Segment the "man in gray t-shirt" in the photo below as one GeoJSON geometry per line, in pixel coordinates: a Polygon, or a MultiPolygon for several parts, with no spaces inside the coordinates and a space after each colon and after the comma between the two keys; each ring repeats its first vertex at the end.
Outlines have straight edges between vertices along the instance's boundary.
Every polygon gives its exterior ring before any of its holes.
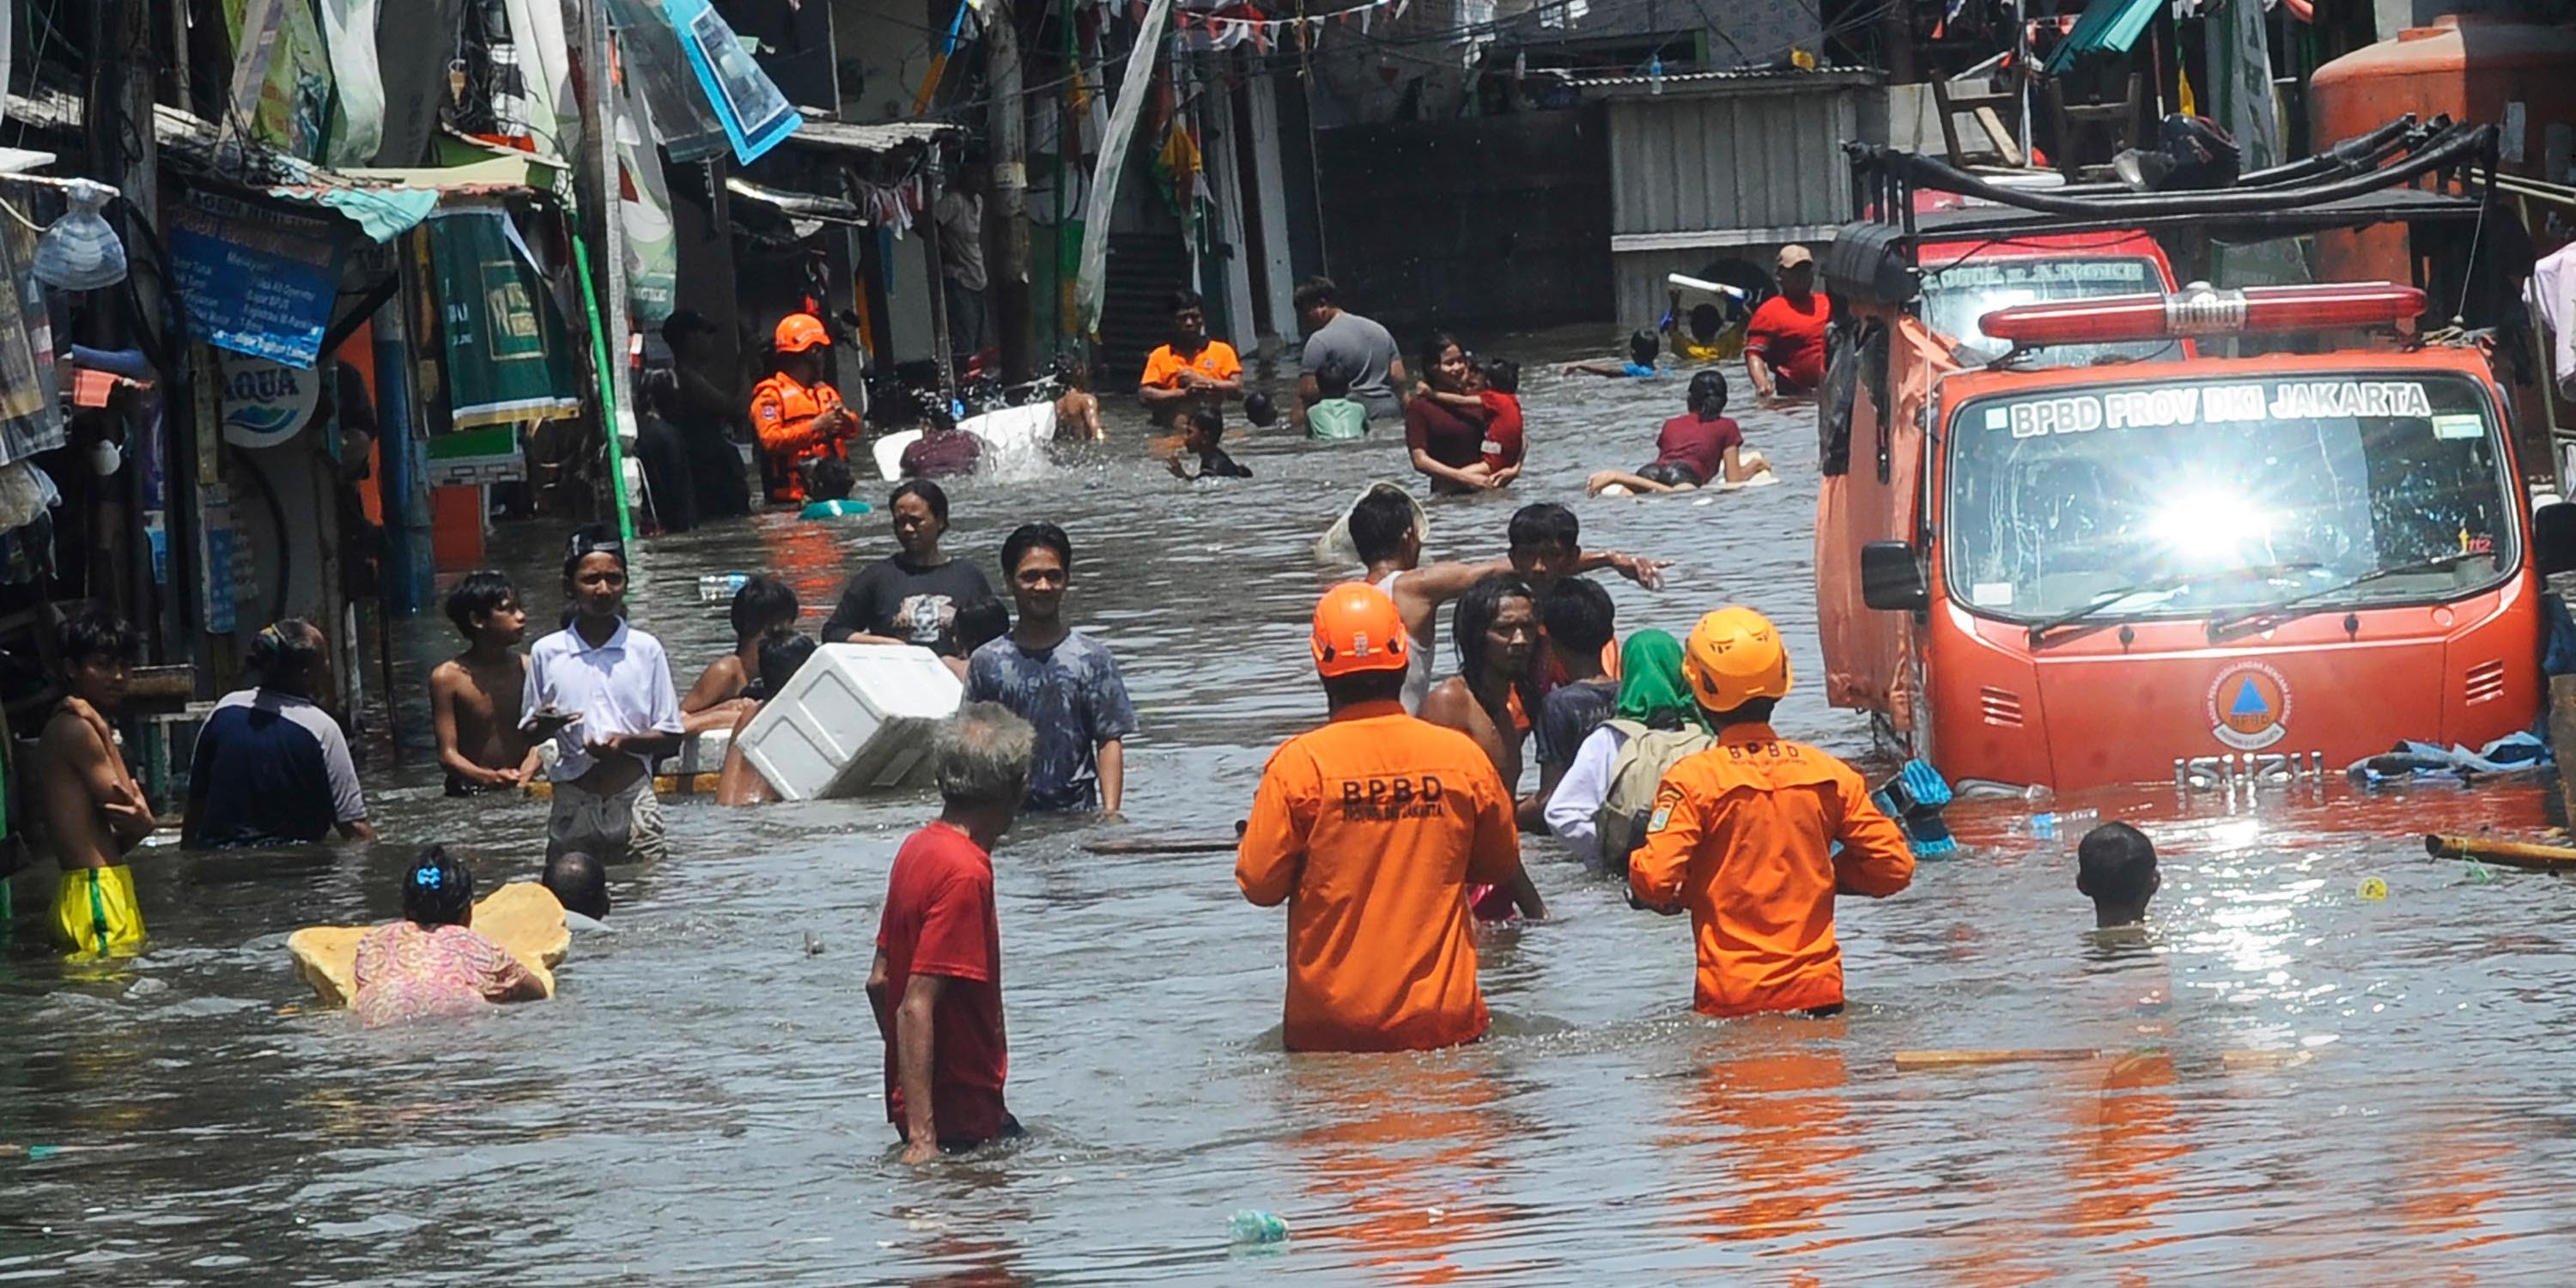
{"type": "Polygon", "coordinates": [[[1400,420],[1409,382],[1396,342],[1386,328],[1372,320],[1340,309],[1335,301],[1336,288],[1330,280],[1316,276],[1299,285],[1293,298],[1307,337],[1303,346],[1297,420],[1302,424],[1304,409],[1322,398],[1315,375],[1328,360],[1351,374],[1350,397],[1364,404],[1372,421],[1400,420]]]}

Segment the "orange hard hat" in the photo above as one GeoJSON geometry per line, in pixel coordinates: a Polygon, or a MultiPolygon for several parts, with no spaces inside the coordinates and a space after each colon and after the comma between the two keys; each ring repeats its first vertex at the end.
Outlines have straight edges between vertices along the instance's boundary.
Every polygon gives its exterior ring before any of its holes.
{"type": "Polygon", "coordinates": [[[1326,678],[1375,671],[1402,670],[1410,664],[1412,646],[1397,608],[1386,591],[1365,582],[1350,582],[1333,587],[1323,595],[1315,609],[1311,645],[1317,671],[1326,678]]]}
{"type": "Polygon", "coordinates": [[[775,348],[782,353],[799,353],[818,346],[828,346],[831,341],[821,321],[810,314],[794,313],[782,318],[775,329],[774,338],[775,348]]]}
{"type": "Polygon", "coordinates": [[[1684,649],[1684,673],[1699,703],[1709,711],[1726,712],[1757,698],[1783,698],[1791,691],[1791,666],[1776,629],[1768,619],[1750,608],[1732,606],[1709,612],[1693,627],[1684,649]]]}

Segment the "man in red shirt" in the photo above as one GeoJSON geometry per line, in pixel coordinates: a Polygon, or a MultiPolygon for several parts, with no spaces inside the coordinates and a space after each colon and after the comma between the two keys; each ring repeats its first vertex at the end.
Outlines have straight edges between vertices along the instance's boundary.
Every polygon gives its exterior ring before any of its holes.
{"type": "Polygon", "coordinates": [[[1034,752],[1033,727],[997,703],[968,703],[940,734],[934,751],[937,781],[944,800],[942,816],[907,839],[892,864],[867,991],[886,1050],[884,1081],[888,1116],[905,1142],[903,1160],[909,1165],[1023,1132],[1003,1102],[1007,1055],[1001,996],[1000,948],[989,850],[1016,819],[1034,752]]]}
{"type": "Polygon", "coordinates": [[[1777,257],[1779,294],[1758,307],[1748,322],[1744,352],[1748,377],[1762,400],[1813,392],[1822,386],[1825,370],[1825,331],[1831,313],[1829,296],[1814,289],[1815,268],[1811,251],[1803,245],[1793,244],[1782,247],[1777,257]]]}

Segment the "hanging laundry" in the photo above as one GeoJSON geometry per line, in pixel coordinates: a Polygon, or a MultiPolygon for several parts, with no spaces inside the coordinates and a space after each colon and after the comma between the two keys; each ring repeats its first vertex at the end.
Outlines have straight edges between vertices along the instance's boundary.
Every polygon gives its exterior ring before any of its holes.
{"type": "Polygon", "coordinates": [[[1185,118],[1176,117],[1169,125],[1165,138],[1155,157],[1154,171],[1171,210],[1186,221],[1194,221],[1199,176],[1203,167],[1203,159],[1196,133],[1185,118]]]}

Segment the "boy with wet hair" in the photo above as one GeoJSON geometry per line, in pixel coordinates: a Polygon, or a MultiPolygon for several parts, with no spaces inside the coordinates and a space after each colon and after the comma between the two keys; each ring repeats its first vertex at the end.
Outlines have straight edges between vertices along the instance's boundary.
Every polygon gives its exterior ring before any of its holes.
{"type": "Polygon", "coordinates": [[[758,672],[760,643],[773,631],[794,629],[802,609],[794,589],[778,578],[762,575],[749,578],[736,592],[729,607],[729,620],[737,641],[733,650],[710,663],[680,702],[685,730],[690,733],[732,728],[738,705],[758,672]]]}
{"type": "Polygon", "coordinates": [[[1313,376],[1319,398],[1305,411],[1309,436],[1318,439],[1345,440],[1365,437],[1368,430],[1368,406],[1351,396],[1352,373],[1338,359],[1327,359],[1316,370],[1313,376]]]}
{"type": "Polygon", "coordinates": [[[1569,508],[1553,502],[1540,502],[1521,507],[1509,521],[1507,555],[1515,571],[1543,595],[1553,587],[1558,578],[1578,571],[1582,558],[1579,520],[1569,508]]]}
{"type": "Polygon", "coordinates": [[[525,678],[526,657],[515,648],[525,638],[527,616],[507,575],[486,569],[470,574],[447,596],[445,611],[467,642],[467,649],[437,666],[429,680],[435,738],[447,797],[467,797],[515,788],[525,781],[534,765],[519,729],[519,701],[525,678]]]}
{"type": "Polygon", "coordinates": [[[2098,929],[2133,926],[2144,923],[2147,905],[2160,886],[2160,875],[2154,845],[2142,831],[2122,821],[2099,825],[2084,836],[2078,844],[2077,890],[2094,901],[2098,929]]]}
{"type": "Polygon", "coordinates": [[[1002,547],[1001,566],[1019,614],[1011,633],[979,647],[969,658],[964,694],[966,702],[996,702],[1028,721],[1036,732],[1036,745],[1026,790],[1025,808],[1034,811],[1119,813],[1124,785],[1124,741],[1138,731],[1138,720],[1115,660],[1107,648],[1066,621],[1062,611],[1074,557],[1068,534],[1051,523],[1030,523],[1013,530],[1002,547]]]}
{"type": "Polygon", "coordinates": [[[598,921],[604,921],[612,909],[605,868],[596,858],[584,852],[570,851],[547,859],[541,881],[567,911],[598,921]]]}
{"type": "Polygon", "coordinates": [[[1220,446],[1224,428],[1221,416],[1214,408],[1202,407],[1188,414],[1182,451],[1170,458],[1169,468],[1176,477],[1196,481],[1212,478],[1251,477],[1252,471],[1236,462],[1220,446]],[[1195,454],[1198,468],[1193,472],[1184,467],[1183,454],[1195,454]]]}
{"type": "Polygon", "coordinates": [[[1569,577],[1559,580],[1540,600],[1540,617],[1549,666],[1567,678],[1547,693],[1532,725],[1541,780],[1536,794],[1519,802],[1516,811],[1524,831],[1545,831],[1545,808],[1585,740],[1609,717],[1617,699],[1619,680],[1609,674],[1603,655],[1615,650],[1615,608],[1608,591],[1587,577],[1569,577]]]}
{"type": "Polygon", "coordinates": [[[868,514],[872,508],[869,504],[851,497],[856,481],[854,472],[847,461],[837,457],[826,457],[814,464],[808,472],[807,493],[809,500],[798,516],[805,520],[828,519],[868,514]]]}
{"type": "Polygon", "coordinates": [[[140,640],[126,622],[98,611],[66,619],[57,632],[65,695],[41,734],[37,800],[47,836],[61,870],[54,906],[53,926],[60,946],[79,954],[126,957],[140,950],[145,934],[129,868],[122,858],[155,829],[154,814],[146,796],[127,768],[109,722],[121,707],[140,640]]]}
{"type": "Polygon", "coordinates": [[[1582,362],[1571,364],[1564,368],[1565,375],[1583,374],[1614,378],[1651,378],[1660,374],[1659,357],[1663,341],[1657,330],[1640,328],[1629,337],[1629,357],[1624,364],[1601,362],[1582,362]]]}

